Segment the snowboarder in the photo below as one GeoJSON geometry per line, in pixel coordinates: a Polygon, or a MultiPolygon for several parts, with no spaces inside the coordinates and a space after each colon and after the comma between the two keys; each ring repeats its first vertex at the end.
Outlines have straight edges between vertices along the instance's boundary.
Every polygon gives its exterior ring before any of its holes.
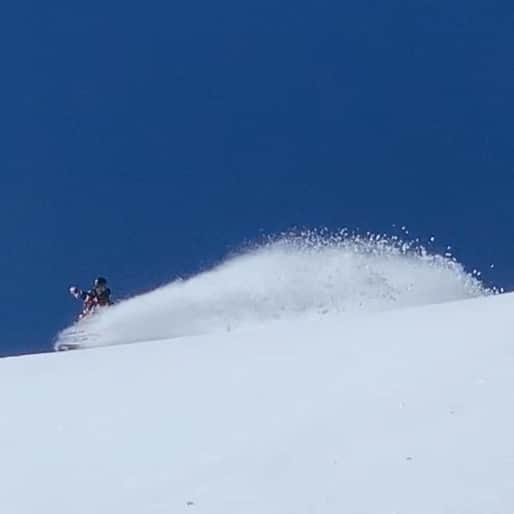
{"type": "Polygon", "coordinates": [[[76,298],[84,301],[83,310],[79,317],[79,321],[91,314],[99,307],[109,306],[114,304],[111,298],[111,291],[107,286],[107,280],[103,277],[99,277],[94,281],[94,285],[92,289],[88,291],[84,291],[75,286],[69,287],[70,294],[76,298]]]}

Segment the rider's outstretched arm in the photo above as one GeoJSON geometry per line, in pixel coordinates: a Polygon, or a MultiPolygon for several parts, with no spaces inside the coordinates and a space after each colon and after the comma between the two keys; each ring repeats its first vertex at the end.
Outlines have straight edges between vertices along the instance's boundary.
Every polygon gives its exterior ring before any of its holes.
{"type": "Polygon", "coordinates": [[[70,294],[73,296],[77,299],[85,300],[87,298],[88,294],[88,293],[75,286],[71,286],[69,290],[70,294]]]}

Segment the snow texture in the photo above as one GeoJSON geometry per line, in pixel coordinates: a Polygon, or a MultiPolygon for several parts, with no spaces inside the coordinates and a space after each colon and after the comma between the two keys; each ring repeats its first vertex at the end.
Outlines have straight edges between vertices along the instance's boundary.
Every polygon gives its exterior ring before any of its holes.
{"type": "Polygon", "coordinates": [[[449,258],[428,254],[424,248],[400,241],[371,236],[366,238],[310,234],[284,238],[235,257],[214,269],[185,281],[179,280],[159,289],[124,302],[66,330],[59,336],[57,344],[80,341],[85,346],[121,344],[211,333],[220,333],[240,328],[260,325],[276,320],[314,319],[332,313],[363,313],[450,301],[483,295],[487,293],[476,278],[464,272],[462,266],[449,258]]]}
{"type": "Polygon", "coordinates": [[[514,296],[489,296],[457,267],[423,260],[421,256],[332,253],[333,248],[305,255],[278,245],[242,256],[207,274],[128,301],[92,320],[87,329],[96,332],[102,342],[147,342],[0,360],[2,462],[0,466],[0,511],[15,514],[172,514],[177,513],[244,514],[509,514],[514,512],[514,417],[510,409],[513,386],[514,346],[511,336],[514,296]],[[219,319],[209,311],[217,305],[222,312],[219,319]],[[220,318],[237,326],[228,332],[220,318]],[[178,313],[184,316],[176,329],[178,313]]]}

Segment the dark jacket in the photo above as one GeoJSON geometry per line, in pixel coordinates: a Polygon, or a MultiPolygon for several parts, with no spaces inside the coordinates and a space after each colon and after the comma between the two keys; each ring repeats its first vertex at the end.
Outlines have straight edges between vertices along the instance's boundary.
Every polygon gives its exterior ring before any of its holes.
{"type": "Polygon", "coordinates": [[[91,307],[98,305],[99,306],[105,306],[114,304],[111,298],[111,291],[108,287],[106,290],[99,294],[95,289],[88,291],[82,291],[80,297],[84,301],[86,306],[91,307]]]}

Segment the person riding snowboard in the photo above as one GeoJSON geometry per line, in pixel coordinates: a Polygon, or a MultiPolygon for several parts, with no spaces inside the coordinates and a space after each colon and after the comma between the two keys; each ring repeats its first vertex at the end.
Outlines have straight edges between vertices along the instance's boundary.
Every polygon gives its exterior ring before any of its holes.
{"type": "Polygon", "coordinates": [[[107,285],[107,280],[103,277],[98,277],[94,282],[93,288],[88,291],[84,291],[75,286],[70,287],[70,294],[76,298],[84,301],[83,310],[79,317],[80,320],[93,313],[96,308],[113,305],[113,302],[111,298],[111,291],[107,285]]]}

